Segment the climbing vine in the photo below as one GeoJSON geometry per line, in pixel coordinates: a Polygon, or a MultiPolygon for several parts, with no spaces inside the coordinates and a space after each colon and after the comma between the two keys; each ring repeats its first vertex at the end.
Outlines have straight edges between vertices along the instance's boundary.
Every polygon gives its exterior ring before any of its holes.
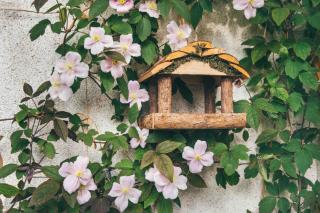
{"type": "MultiPolygon", "coordinates": [[[[320,53],[320,0],[235,0],[226,4],[235,9],[233,13],[243,13],[248,25],[256,26],[260,32],[242,43],[247,56],[241,60],[241,65],[251,71],[251,78],[244,84],[250,96],[250,100],[241,100],[234,103],[234,112],[247,112],[247,127],[243,129],[183,131],[154,131],[138,128],[137,121],[142,107],[149,99],[146,86],[138,83],[136,65],[151,66],[162,56],[187,45],[188,38],[201,20],[203,13],[214,13],[215,1],[205,0],[148,0],[144,1],[122,0],[70,0],[63,4],[58,1],[43,13],[58,13],[59,21],[42,20],[31,29],[29,34],[32,41],[43,35],[49,27],[53,33],[63,34],[63,41],[55,51],[62,56],[54,66],[50,80],[35,88],[25,82],[23,89],[25,96],[20,103],[20,109],[12,120],[20,126],[10,137],[12,154],[17,154],[19,163],[10,163],[0,168],[0,179],[14,173],[18,181],[16,186],[0,182],[0,194],[12,200],[7,212],[72,212],[146,212],[171,213],[174,205],[180,206],[179,193],[190,185],[204,189],[206,185],[200,172],[214,164],[218,164],[215,179],[216,183],[224,188],[239,184],[239,164],[247,164],[244,170],[244,178],[249,179],[261,176],[264,183],[265,195],[258,205],[260,213],[281,212],[320,212],[320,181],[310,181],[306,175],[313,162],[320,160],[319,130],[320,122],[320,99],[317,75],[320,53]],[[101,93],[114,107],[113,119],[119,122],[116,132],[98,132],[90,127],[83,116],[56,109],[55,100],[69,101],[84,82],[84,78],[100,87],[101,93]],[[66,159],[58,165],[42,165],[45,158],[53,159],[56,154],[54,143],[59,140],[78,143],[96,147],[101,153],[101,162],[93,162],[86,156],[76,156],[66,159]],[[179,16],[179,20],[167,22],[167,43],[160,44],[156,37],[159,20],[168,17],[170,11],[179,16]],[[249,138],[249,128],[257,129],[256,150],[249,150],[246,145],[249,138]],[[134,157],[115,162],[114,155],[128,149],[134,157]],[[35,188],[31,181],[40,175],[46,176],[45,181],[35,188]],[[235,142],[235,135],[242,136],[242,141],[235,142]],[[35,157],[35,151],[43,156],[39,159],[35,157]]],[[[179,79],[174,82],[173,92],[180,92],[187,101],[193,102],[192,94],[185,83],[179,79]]],[[[45,0],[35,0],[33,4],[38,12],[49,2],[45,0]]]]}

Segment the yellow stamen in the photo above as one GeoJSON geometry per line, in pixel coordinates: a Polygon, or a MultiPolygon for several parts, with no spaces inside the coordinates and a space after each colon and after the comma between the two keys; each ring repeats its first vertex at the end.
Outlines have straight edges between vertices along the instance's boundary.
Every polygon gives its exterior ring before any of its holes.
{"type": "Polygon", "coordinates": [[[177,34],[177,37],[180,39],[184,39],[185,37],[185,33],[181,30],[179,30],[177,34]]]}
{"type": "Polygon", "coordinates": [[[129,188],[125,187],[120,190],[124,193],[128,193],[129,192],[129,188]]]}
{"type": "Polygon", "coordinates": [[[198,154],[196,154],[195,157],[195,159],[199,161],[200,159],[201,161],[201,156],[198,154]]]}
{"type": "Polygon", "coordinates": [[[149,2],[147,2],[147,7],[152,10],[157,10],[157,4],[155,2],[151,1],[149,2]]]}
{"type": "Polygon", "coordinates": [[[61,82],[59,81],[54,81],[50,84],[52,84],[52,87],[60,87],[61,86],[61,82]]]}
{"type": "Polygon", "coordinates": [[[68,71],[72,71],[74,67],[75,66],[71,63],[66,63],[65,65],[65,69],[68,71]]]}
{"type": "Polygon", "coordinates": [[[136,100],[137,98],[137,94],[135,93],[130,93],[129,98],[132,100],[136,100]]]}
{"type": "Polygon", "coordinates": [[[83,172],[79,170],[78,171],[77,170],[75,174],[77,177],[81,177],[83,174],[81,173],[83,172]]]}
{"type": "Polygon", "coordinates": [[[96,34],[95,33],[92,37],[92,38],[95,42],[99,42],[101,40],[101,36],[96,34]]]}
{"type": "Polygon", "coordinates": [[[126,2],[126,0],[118,0],[118,3],[122,5],[124,5],[126,2]]]}

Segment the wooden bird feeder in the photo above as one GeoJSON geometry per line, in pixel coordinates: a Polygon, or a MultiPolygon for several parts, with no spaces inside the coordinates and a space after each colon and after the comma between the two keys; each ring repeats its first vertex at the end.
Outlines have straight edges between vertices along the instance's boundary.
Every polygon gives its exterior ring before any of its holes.
{"type": "Polygon", "coordinates": [[[150,98],[149,105],[149,113],[141,118],[138,125],[143,128],[154,129],[215,129],[238,128],[245,127],[246,123],[246,113],[233,113],[233,82],[238,78],[244,79],[249,77],[248,72],[239,65],[239,61],[233,56],[226,53],[220,48],[214,48],[210,42],[203,41],[191,42],[188,46],[171,53],[158,62],[150,69],[142,74],[139,79],[139,83],[148,81],[150,98]],[[172,82],[175,77],[185,77],[187,76],[201,77],[204,88],[204,96],[205,106],[204,113],[172,113],[172,82]],[[221,113],[216,113],[215,99],[216,95],[216,88],[221,85],[221,113]]]}

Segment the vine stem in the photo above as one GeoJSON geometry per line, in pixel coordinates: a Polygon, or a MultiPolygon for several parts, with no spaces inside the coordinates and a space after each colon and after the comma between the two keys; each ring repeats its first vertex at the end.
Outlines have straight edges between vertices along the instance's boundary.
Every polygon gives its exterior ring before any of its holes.
{"type": "MultiPolygon", "coordinates": [[[[99,83],[90,72],[89,75],[90,79],[92,79],[95,84],[100,88],[101,86],[99,83]]],[[[103,92],[104,96],[105,94],[107,98],[111,101],[112,101],[112,99],[107,93],[103,92]]]]}
{"type": "Polygon", "coordinates": [[[3,118],[5,119],[0,119],[0,122],[5,121],[10,121],[15,119],[13,118],[3,118]]]}

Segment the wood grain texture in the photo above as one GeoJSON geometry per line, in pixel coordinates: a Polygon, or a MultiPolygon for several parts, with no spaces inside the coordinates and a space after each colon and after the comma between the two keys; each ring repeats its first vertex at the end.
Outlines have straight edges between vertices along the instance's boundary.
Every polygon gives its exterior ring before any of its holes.
{"type": "Polygon", "coordinates": [[[149,101],[149,113],[154,113],[158,112],[157,109],[157,82],[155,78],[152,78],[149,82],[149,98],[150,96],[149,101]]]}
{"type": "Polygon", "coordinates": [[[233,111],[233,90],[232,79],[228,78],[222,78],[221,81],[221,112],[224,113],[232,113],[233,111]]]}
{"type": "Polygon", "coordinates": [[[216,84],[214,79],[212,78],[206,77],[203,79],[204,87],[204,99],[205,113],[215,113],[216,111],[215,101],[216,97],[216,84]]]}
{"type": "Polygon", "coordinates": [[[156,129],[220,129],[237,128],[241,128],[246,126],[246,113],[231,113],[199,114],[177,113],[153,113],[142,117],[139,121],[139,125],[141,128],[156,129]]]}
{"type": "Polygon", "coordinates": [[[166,75],[164,76],[159,76],[158,81],[158,97],[157,95],[158,101],[157,99],[158,105],[158,112],[163,113],[169,113],[171,112],[172,104],[172,81],[171,76],[166,75]]]}

